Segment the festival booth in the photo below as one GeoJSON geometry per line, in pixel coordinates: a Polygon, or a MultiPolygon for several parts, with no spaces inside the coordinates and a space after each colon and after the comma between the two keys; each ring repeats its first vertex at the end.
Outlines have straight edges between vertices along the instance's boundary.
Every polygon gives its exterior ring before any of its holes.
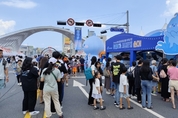
{"type": "Polygon", "coordinates": [[[119,34],[112,37],[106,41],[106,56],[108,57],[110,53],[117,53],[126,52],[130,53],[130,66],[132,63],[132,61],[136,60],[136,52],[139,51],[148,51],[155,50],[156,45],[157,47],[157,42],[159,41],[163,41],[164,36],[163,35],[161,36],[148,37],[140,36],[129,33],[121,33],[123,34],[119,34]]]}

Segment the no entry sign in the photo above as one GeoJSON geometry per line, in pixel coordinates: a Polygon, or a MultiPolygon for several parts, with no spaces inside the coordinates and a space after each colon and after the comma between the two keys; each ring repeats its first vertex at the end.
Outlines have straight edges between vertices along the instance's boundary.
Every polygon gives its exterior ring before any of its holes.
{"type": "Polygon", "coordinates": [[[70,26],[74,25],[75,22],[74,19],[70,18],[67,20],[67,24],[70,26]]]}
{"type": "Polygon", "coordinates": [[[89,19],[89,20],[86,21],[86,25],[90,27],[93,26],[93,21],[89,19]]]}

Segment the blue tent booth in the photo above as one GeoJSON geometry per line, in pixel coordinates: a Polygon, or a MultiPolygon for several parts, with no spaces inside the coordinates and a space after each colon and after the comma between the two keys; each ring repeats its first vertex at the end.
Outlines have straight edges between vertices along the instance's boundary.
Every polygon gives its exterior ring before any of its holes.
{"type": "Polygon", "coordinates": [[[130,65],[132,65],[132,63],[135,59],[136,61],[136,52],[139,51],[152,51],[152,50],[154,51],[158,41],[163,41],[164,37],[164,35],[159,36],[155,36],[147,37],[136,35],[129,33],[121,33],[123,34],[119,34],[112,37],[106,41],[106,56],[108,57],[110,53],[128,52],[130,53],[130,65]]]}

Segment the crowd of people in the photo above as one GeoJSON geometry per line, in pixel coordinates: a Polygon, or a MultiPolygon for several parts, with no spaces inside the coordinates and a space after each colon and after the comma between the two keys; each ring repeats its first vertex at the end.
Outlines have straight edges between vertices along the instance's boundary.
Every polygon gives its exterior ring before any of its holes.
{"type": "Polygon", "coordinates": [[[140,103],[141,104],[143,108],[153,109],[154,104],[152,100],[152,95],[156,96],[161,93],[162,100],[166,102],[172,102],[172,108],[174,109],[176,108],[175,101],[175,91],[178,97],[178,71],[177,64],[176,60],[172,59],[168,60],[167,58],[164,58],[159,62],[155,60],[145,60],[141,59],[135,60],[129,68],[126,68],[124,64],[122,62],[121,64],[122,56],[120,55],[116,55],[113,60],[110,58],[105,58],[102,62],[97,60],[97,59],[94,55],[91,59],[91,65],[90,67],[92,72],[93,78],[89,79],[90,87],[90,89],[88,101],[88,105],[94,106],[94,110],[98,109],[96,105],[96,101],[100,102],[101,107],[99,108],[103,110],[107,107],[103,106],[102,92],[103,94],[102,81],[104,76],[104,87],[106,90],[106,94],[109,94],[115,98],[114,105],[120,109],[120,110],[125,109],[125,108],[122,103],[123,103],[121,99],[126,98],[128,104],[127,109],[133,109],[133,108],[130,104],[130,98],[132,99],[136,99],[138,103],[140,103]],[[103,66],[104,64],[104,68],[100,68],[103,66]],[[99,83],[98,85],[98,81],[99,79],[99,83]]]}
{"type": "Polygon", "coordinates": [[[64,95],[64,84],[68,87],[68,81],[69,75],[73,76],[77,76],[78,71],[79,72],[84,72],[84,61],[85,61],[81,55],[81,57],[77,56],[67,57],[66,55],[62,55],[60,52],[56,51],[52,52],[52,57],[49,57],[49,55],[39,56],[35,55],[33,58],[29,57],[14,56],[6,58],[7,64],[8,65],[12,67],[15,72],[15,73],[17,80],[17,85],[22,86],[22,89],[24,94],[24,98],[22,104],[22,110],[24,115],[28,112],[32,115],[36,115],[40,112],[35,110],[35,106],[37,102],[37,92],[38,88],[40,90],[39,99],[39,103],[42,104],[44,103],[45,107],[46,117],[48,118],[52,116],[52,114],[58,113],[59,117],[62,118],[63,116],[62,107],[62,103],[64,95]]]}
{"type": "MultiPolygon", "coordinates": [[[[167,102],[172,101],[172,108],[175,109],[176,108],[175,101],[175,90],[178,97],[178,71],[177,64],[176,60],[172,59],[168,60],[169,59],[163,58],[159,63],[155,60],[147,60],[139,59],[132,62],[132,66],[128,68],[121,62],[122,58],[122,55],[117,55],[113,59],[109,58],[105,58],[101,61],[94,56],[91,58],[91,62],[90,67],[88,64],[88,68],[91,68],[91,72],[93,76],[89,81],[90,88],[88,100],[88,105],[94,106],[94,110],[99,109],[96,103],[99,102],[100,104],[100,110],[105,110],[107,107],[103,105],[103,100],[102,96],[103,92],[103,83],[106,90],[106,94],[109,94],[114,97],[114,105],[121,110],[125,109],[123,102],[123,98],[125,98],[127,102],[127,109],[131,110],[133,108],[130,103],[130,99],[136,99],[138,103],[142,104],[143,108],[153,109],[152,95],[157,95],[160,93],[163,101],[167,102]]],[[[21,86],[24,94],[24,100],[23,98],[22,108],[23,114],[30,113],[30,115],[35,115],[40,112],[35,110],[35,106],[37,102],[37,89],[41,90],[40,91],[39,99],[40,105],[44,103],[45,107],[46,117],[48,118],[56,113],[62,118],[63,116],[62,108],[63,104],[62,103],[64,95],[64,86],[69,86],[68,81],[69,75],[73,76],[77,76],[79,72],[85,72],[84,63],[85,65],[85,59],[81,56],[82,57],[76,56],[68,57],[62,54],[57,51],[52,53],[52,57],[49,57],[48,55],[31,58],[26,56],[25,59],[18,57],[7,58],[7,62],[10,63],[16,74],[18,85],[21,86]]],[[[0,60],[1,66],[0,70],[4,73],[0,79],[0,88],[2,85],[2,79],[5,75],[7,82],[8,80],[8,75],[7,64],[4,65],[2,54],[4,51],[0,50],[0,60]]]]}

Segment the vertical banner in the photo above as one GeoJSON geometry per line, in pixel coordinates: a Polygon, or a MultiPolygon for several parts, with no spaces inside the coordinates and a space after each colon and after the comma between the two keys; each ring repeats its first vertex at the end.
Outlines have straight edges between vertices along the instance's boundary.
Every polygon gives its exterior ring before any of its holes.
{"type": "Polygon", "coordinates": [[[75,50],[80,50],[81,49],[82,41],[82,28],[80,27],[75,27],[75,34],[74,38],[75,44],[75,50]]]}

